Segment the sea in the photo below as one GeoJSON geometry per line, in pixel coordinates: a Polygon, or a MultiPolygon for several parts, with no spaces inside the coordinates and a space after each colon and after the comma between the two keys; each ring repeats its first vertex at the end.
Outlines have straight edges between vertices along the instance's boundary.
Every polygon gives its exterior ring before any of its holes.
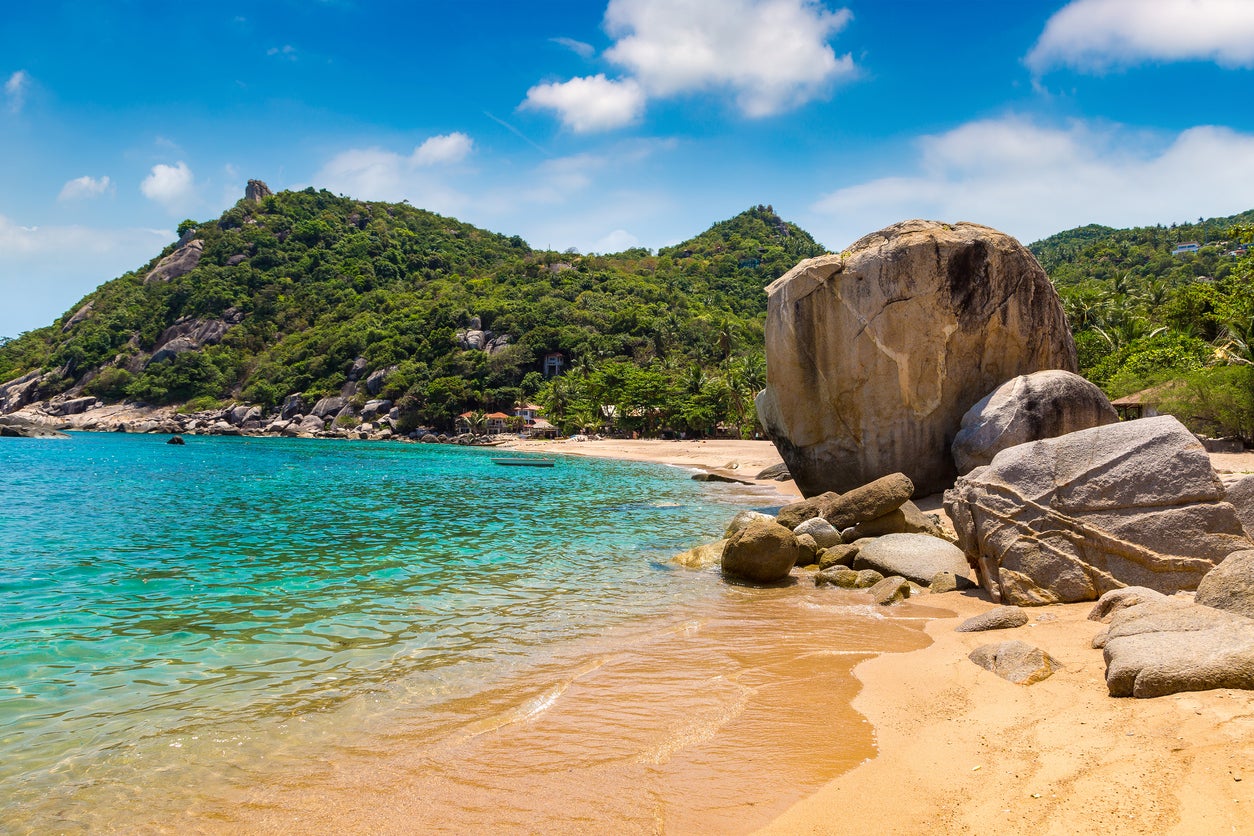
{"type": "Polygon", "coordinates": [[[0,439],[0,833],[748,833],[874,753],[874,731],[852,708],[855,664],[875,654],[922,647],[925,606],[875,608],[857,593],[815,587],[804,578],[789,587],[757,588],[727,584],[716,571],[679,568],[670,558],[684,549],[719,538],[733,514],[746,508],[771,511],[785,500],[765,489],[694,481],[684,468],[561,455],[552,468],[498,467],[489,449],[357,441],[189,436],[181,447],[158,435],[73,432],[68,440],[0,439]]]}

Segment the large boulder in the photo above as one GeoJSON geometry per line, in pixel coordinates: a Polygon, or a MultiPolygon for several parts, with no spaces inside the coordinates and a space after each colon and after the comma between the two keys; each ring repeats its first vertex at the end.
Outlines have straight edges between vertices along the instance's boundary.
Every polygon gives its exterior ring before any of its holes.
{"type": "Polygon", "coordinates": [[[1254,689],[1254,619],[1174,598],[1165,598],[1118,610],[1111,619],[1109,629],[1093,642],[1104,650],[1107,686],[1111,696],[1155,697],[1180,692],[1221,688],[1254,689]]]}
{"type": "Polygon", "coordinates": [[[958,543],[977,570],[980,582],[997,601],[1022,605],[1095,600],[1104,592],[1124,586],[1142,586],[1165,593],[1195,589],[1203,576],[1230,553],[1254,547],[1245,534],[1201,443],[1173,417],[1162,416],[1098,427],[1010,448],[997,454],[992,463],[964,477],[945,496],[945,505],[958,535],[958,543]]]}
{"type": "Polygon", "coordinates": [[[197,267],[203,253],[204,241],[200,239],[192,239],[181,243],[179,247],[170,254],[161,259],[153,269],[145,277],[145,284],[168,281],[188,273],[197,267]]]}
{"type": "Polygon", "coordinates": [[[773,583],[787,578],[797,559],[799,551],[793,531],[772,521],[754,520],[728,538],[721,554],[721,569],[724,575],[734,578],[755,583],[773,583]]]}
{"type": "Polygon", "coordinates": [[[928,586],[938,572],[947,572],[966,577],[970,569],[962,550],[947,541],[927,535],[902,533],[887,535],[868,540],[862,544],[853,562],[853,569],[874,569],[886,575],[899,575],[923,586],[928,586]]]}
{"type": "Polygon", "coordinates": [[[1239,551],[1230,554],[1218,565],[1203,577],[1197,589],[1196,603],[1238,614],[1254,619],[1254,551],[1239,551]]]}
{"type": "Polygon", "coordinates": [[[767,387],[757,398],[757,413],[805,497],[831,490],[843,492],[889,473],[905,472],[921,496],[948,488],[956,474],[949,450],[965,410],[997,386],[1019,374],[1053,368],[1076,369],[1075,347],[1057,294],[1032,254],[1010,236],[976,224],[911,220],[861,238],[847,252],[805,260],[769,286],[766,331],[767,387]]]}
{"type": "Polygon", "coordinates": [[[218,343],[234,324],[226,319],[202,319],[184,318],[162,331],[153,347],[148,366],[171,359],[180,354],[190,351],[198,350],[206,346],[218,343]]]}
{"type": "Polygon", "coordinates": [[[961,418],[961,428],[953,442],[952,451],[958,474],[966,474],[976,467],[989,464],[998,451],[1024,443],[1118,422],[1118,414],[1105,395],[1096,385],[1069,371],[1047,370],[1015,377],[999,386],[969,409],[961,418]]]}

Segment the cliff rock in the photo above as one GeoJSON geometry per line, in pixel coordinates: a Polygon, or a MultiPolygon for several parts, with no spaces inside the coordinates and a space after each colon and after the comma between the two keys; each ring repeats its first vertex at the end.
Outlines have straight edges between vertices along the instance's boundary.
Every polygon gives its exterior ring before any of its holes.
{"type": "Polygon", "coordinates": [[[171,254],[161,259],[155,267],[145,276],[145,284],[161,281],[168,281],[174,278],[187,274],[198,266],[203,252],[204,241],[200,239],[193,239],[182,244],[171,254]]]}
{"type": "Polygon", "coordinates": [[[804,495],[848,490],[895,471],[905,472],[920,495],[936,492],[950,485],[956,472],[949,451],[964,412],[998,385],[1020,374],[1051,368],[1076,369],[1075,348],[1057,295],[1035,258],[1014,239],[983,225],[911,220],[863,237],[844,253],[805,260],[769,286],[766,343],[768,386],[757,398],[758,415],[804,495]]]}

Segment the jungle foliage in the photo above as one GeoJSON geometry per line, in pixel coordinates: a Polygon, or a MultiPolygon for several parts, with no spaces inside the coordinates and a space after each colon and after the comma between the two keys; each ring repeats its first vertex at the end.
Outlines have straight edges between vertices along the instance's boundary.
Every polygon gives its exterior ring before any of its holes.
{"type": "Polygon", "coordinates": [[[496,234],[404,204],[365,202],[310,189],[239,202],[214,222],[183,221],[178,231],[205,242],[198,267],[169,281],[144,279],[174,243],[145,266],[104,284],[53,324],[0,344],[0,382],[37,368],[49,373],[42,398],[78,385],[106,400],[202,404],[235,400],[272,408],[293,392],[309,401],[341,391],[355,358],[364,357],[370,370],[389,369],[380,395],[399,404],[406,424],[449,428],[455,415],[468,410],[508,410],[520,401],[539,399],[565,429],[602,424],[607,405],[621,430],[711,432],[720,422],[750,433],[754,425],[752,395],[763,383],[764,286],[801,260],[824,252],[814,239],[766,206],[755,207],[675,247],[596,256],[533,250],[521,238],[496,234]],[[156,362],[147,359],[163,332],[176,323],[224,318],[240,320],[218,343],[156,362]],[[510,339],[492,352],[465,348],[456,338],[477,320],[481,328],[510,339]],[[549,381],[542,376],[542,358],[559,352],[568,373],[549,381]],[[90,302],[86,315],[70,319],[90,302]]]}

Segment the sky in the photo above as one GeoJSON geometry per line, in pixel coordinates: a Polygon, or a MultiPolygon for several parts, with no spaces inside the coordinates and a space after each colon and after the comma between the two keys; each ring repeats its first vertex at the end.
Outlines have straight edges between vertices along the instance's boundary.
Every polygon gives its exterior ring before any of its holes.
{"type": "Polygon", "coordinates": [[[144,263],[172,241],[181,219],[212,220],[241,197],[248,178],[262,179],[274,190],[315,187],[361,199],[401,201],[526,240],[534,247],[597,253],[674,244],[754,205],[767,204],[836,252],[867,233],[906,218],[979,221],[1029,242],[1090,222],[1117,227],[1188,221],[1254,209],[1254,0],[413,0],[219,0],[209,3],[0,1],[0,337],[49,324],[98,285],[144,263]]]}

